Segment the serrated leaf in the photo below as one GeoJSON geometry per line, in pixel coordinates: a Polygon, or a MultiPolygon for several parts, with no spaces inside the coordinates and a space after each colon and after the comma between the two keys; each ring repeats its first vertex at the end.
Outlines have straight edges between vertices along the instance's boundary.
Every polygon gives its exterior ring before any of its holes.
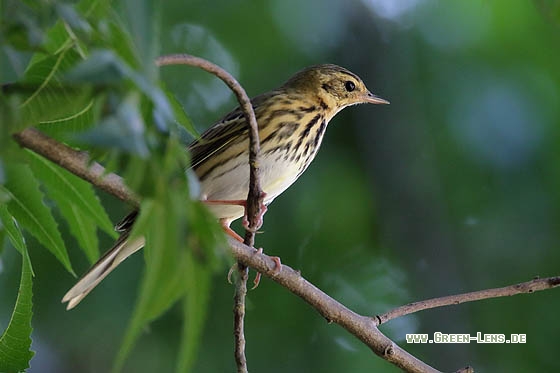
{"type": "Polygon", "coordinates": [[[186,286],[189,290],[185,295],[183,306],[183,325],[176,372],[181,373],[189,372],[196,360],[201,334],[203,331],[209,304],[212,272],[208,265],[199,262],[191,255],[189,255],[186,270],[186,286]]]}
{"type": "Polygon", "coordinates": [[[22,254],[22,272],[19,290],[14,310],[7,328],[0,338],[0,372],[14,373],[23,371],[29,367],[29,362],[35,353],[30,350],[32,341],[31,338],[32,329],[31,325],[32,311],[32,274],[31,265],[25,245],[22,254]]]}
{"type": "Polygon", "coordinates": [[[79,86],[75,85],[71,86],[61,80],[61,74],[77,63],[81,58],[76,50],[68,49],[54,55],[35,57],[35,61],[28,68],[22,81],[12,89],[13,93],[21,96],[21,100],[19,117],[20,122],[26,125],[38,123],[61,124],[68,122],[75,126],[84,127],[91,123],[85,115],[93,108],[93,88],[85,85],[79,86]]]}
{"type": "Polygon", "coordinates": [[[34,96],[38,95],[42,89],[48,86],[49,84],[60,83],[60,73],[69,70],[79,62],[82,58],[76,51],[68,47],[60,50],[55,54],[45,54],[39,53],[35,54],[27,67],[23,77],[21,83],[30,86],[37,84],[37,90],[24,102],[23,106],[28,105],[34,98],[34,96]]]}
{"type": "Polygon", "coordinates": [[[82,102],[83,106],[76,105],[74,110],[65,112],[64,115],[60,115],[54,119],[48,120],[41,120],[37,122],[38,126],[37,127],[44,133],[52,137],[65,140],[74,133],[87,130],[95,125],[98,117],[99,117],[100,107],[103,105],[104,97],[91,98],[85,97],[86,101],[82,102]]]}
{"type": "Polygon", "coordinates": [[[70,231],[79,243],[80,247],[85,254],[90,264],[95,263],[99,257],[99,249],[96,225],[92,219],[87,216],[79,209],[74,205],[65,201],[58,201],[58,207],[70,228],[70,231]]]}
{"type": "MultiPolygon", "coordinates": [[[[58,203],[61,208],[64,202],[68,202],[64,206],[71,205],[78,209],[81,213],[86,215],[91,218],[96,225],[112,237],[117,239],[118,235],[114,230],[113,225],[97,196],[94,191],[92,185],[66,170],[39,155],[28,150],[30,161],[29,163],[34,175],[47,187],[50,197],[58,203]]],[[[95,231],[95,225],[91,228],[95,231]]]]}
{"type": "Polygon", "coordinates": [[[17,226],[14,219],[8,211],[6,205],[2,204],[0,206],[0,221],[14,248],[23,255],[23,253],[25,250],[25,244],[23,236],[17,226]]]}
{"type": "Polygon", "coordinates": [[[50,210],[43,201],[44,197],[43,193],[39,190],[39,185],[30,169],[27,165],[19,163],[13,163],[6,166],[7,180],[5,187],[10,194],[10,200],[7,205],[9,211],[23,227],[51,252],[64,266],[70,273],[74,274],[70,262],[67,251],[58,229],[58,226],[50,210]]]}

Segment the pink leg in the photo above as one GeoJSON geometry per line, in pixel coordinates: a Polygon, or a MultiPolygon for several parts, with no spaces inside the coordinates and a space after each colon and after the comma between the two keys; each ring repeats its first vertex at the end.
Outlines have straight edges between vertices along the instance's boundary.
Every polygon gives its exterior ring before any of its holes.
{"type": "Polygon", "coordinates": [[[242,243],[244,242],[244,239],[229,227],[229,226],[231,222],[230,222],[226,220],[220,220],[220,223],[226,234],[242,243]]]}
{"type": "MultiPolygon", "coordinates": [[[[202,202],[212,205],[239,205],[244,207],[245,211],[243,219],[243,225],[247,230],[248,226],[248,223],[246,207],[246,200],[205,200],[202,202]]],[[[220,219],[220,223],[226,234],[243,243],[244,239],[230,228],[231,221],[224,219],[220,219]]],[[[261,211],[258,217],[257,224],[257,230],[263,225],[263,216],[267,209],[263,202],[261,206],[261,211]]],[[[280,272],[282,265],[279,257],[274,256],[270,258],[273,259],[275,263],[275,273],[280,272]]],[[[259,285],[261,277],[261,273],[257,272],[252,289],[255,289],[259,285]]],[[[236,266],[233,266],[228,273],[227,279],[231,284],[231,276],[236,266]]],[[[256,253],[262,253],[264,249],[260,248],[256,253]]],[[[263,191],[263,199],[265,195],[263,191]]]]}
{"type": "MultiPolygon", "coordinates": [[[[247,207],[246,200],[203,200],[203,202],[209,205],[236,205],[241,206],[245,209],[243,220],[243,225],[247,230],[248,226],[247,212],[246,209],[247,207]]],[[[260,229],[263,223],[263,216],[267,209],[266,204],[265,206],[263,202],[260,207],[261,207],[259,216],[257,218],[257,225],[256,229],[260,229]]],[[[231,230],[228,225],[226,231],[230,236],[232,231],[237,237],[231,236],[235,238],[240,237],[236,233],[231,230]]],[[[265,195],[267,194],[263,192],[262,196],[264,200],[265,195]]],[[[243,240],[240,241],[243,242],[243,240]]]]}

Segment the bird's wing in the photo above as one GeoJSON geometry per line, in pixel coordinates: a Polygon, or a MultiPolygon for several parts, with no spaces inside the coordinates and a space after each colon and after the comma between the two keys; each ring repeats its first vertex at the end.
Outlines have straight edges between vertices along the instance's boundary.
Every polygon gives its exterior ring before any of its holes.
{"type": "MultiPolygon", "coordinates": [[[[248,131],[248,126],[243,112],[238,106],[217,123],[208,129],[201,135],[199,139],[195,140],[188,148],[191,155],[191,166],[194,170],[210,157],[219,152],[226,147],[233,141],[248,131]]],[[[251,100],[252,105],[258,120],[260,112],[263,110],[263,104],[271,94],[265,94],[256,97],[251,100]]]]}
{"type": "Polygon", "coordinates": [[[191,155],[191,167],[195,169],[212,156],[224,148],[234,140],[248,130],[243,113],[239,110],[235,110],[229,114],[221,121],[216,124],[203,133],[200,138],[193,142],[188,148],[191,155]]]}

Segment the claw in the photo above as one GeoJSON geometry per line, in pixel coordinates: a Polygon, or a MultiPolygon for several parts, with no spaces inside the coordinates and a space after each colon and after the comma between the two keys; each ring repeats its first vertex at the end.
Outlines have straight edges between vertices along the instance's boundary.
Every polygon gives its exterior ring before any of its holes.
{"type": "Polygon", "coordinates": [[[253,282],[254,285],[253,286],[250,290],[254,290],[255,289],[259,286],[261,277],[261,273],[259,272],[257,272],[255,278],[253,282]]]}
{"type": "MultiPolygon", "coordinates": [[[[275,275],[279,273],[280,273],[282,266],[281,262],[280,257],[276,256],[272,256],[270,257],[275,263],[274,273],[275,275]]],[[[258,287],[259,283],[260,285],[260,280],[262,276],[263,275],[259,272],[258,271],[253,282],[254,286],[250,289],[253,290],[258,287]]],[[[264,249],[260,248],[258,249],[257,249],[255,253],[258,254],[262,254],[264,249]]]]}
{"type": "Polygon", "coordinates": [[[234,284],[233,283],[232,278],[233,273],[238,267],[237,263],[236,265],[235,263],[229,270],[227,276],[227,280],[230,285],[234,284]]]}
{"type": "MultiPolygon", "coordinates": [[[[253,287],[250,289],[252,290],[256,289],[259,286],[261,277],[262,276],[260,272],[257,272],[257,273],[253,282],[253,287]]],[[[258,254],[262,254],[263,252],[263,248],[258,248],[256,252],[258,254]]]]}

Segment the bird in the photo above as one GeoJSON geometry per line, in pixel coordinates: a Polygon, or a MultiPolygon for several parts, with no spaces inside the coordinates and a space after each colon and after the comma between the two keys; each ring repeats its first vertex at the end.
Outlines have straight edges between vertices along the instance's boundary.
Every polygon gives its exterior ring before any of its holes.
{"type": "MultiPolygon", "coordinates": [[[[263,204],[267,206],[297,180],[313,161],[321,145],[327,126],[333,117],[346,107],[359,104],[390,104],[385,100],[370,92],[360,77],[345,68],[332,64],[322,64],[308,67],[296,73],[278,88],[255,97],[251,101],[257,121],[260,144],[260,179],[264,197],[263,204]]],[[[244,216],[245,212],[242,201],[246,200],[249,187],[249,128],[243,111],[238,107],[204,132],[187,149],[191,158],[191,168],[200,181],[200,198],[219,221],[226,233],[238,239],[239,237],[230,227],[231,222],[244,216]]],[[[61,302],[67,302],[67,310],[72,309],[126,258],[144,247],[146,241],[142,236],[129,241],[129,235],[138,211],[133,211],[114,228],[121,234],[117,241],[65,295],[61,302]]]]}

